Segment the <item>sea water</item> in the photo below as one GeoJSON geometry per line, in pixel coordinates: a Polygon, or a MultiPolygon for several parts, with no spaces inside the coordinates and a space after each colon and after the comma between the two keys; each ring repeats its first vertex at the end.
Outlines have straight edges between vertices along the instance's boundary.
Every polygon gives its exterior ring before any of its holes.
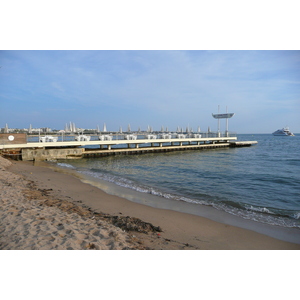
{"type": "Polygon", "coordinates": [[[209,206],[239,217],[267,224],[300,229],[300,134],[293,137],[278,137],[267,134],[238,135],[238,141],[255,140],[259,144],[248,147],[196,150],[135,155],[124,155],[61,161],[57,163],[60,167],[73,169],[80,173],[93,177],[94,179],[112,183],[140,193],[140,195],[151,194],[157,196],[155,201],[162,201],[166,198],[170,201],[178,201],[192,204],[209,206]]]}

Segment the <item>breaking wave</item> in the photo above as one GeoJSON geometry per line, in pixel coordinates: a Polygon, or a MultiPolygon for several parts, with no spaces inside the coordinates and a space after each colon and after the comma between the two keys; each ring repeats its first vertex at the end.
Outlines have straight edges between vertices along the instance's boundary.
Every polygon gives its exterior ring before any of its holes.
{"type": "Polygon", "coordinates": [[[210,206],[214,208],[242,218],[267,224],[293,228],[300,228],[300,224],[298,220],[300,219],[300,212],[281,215],[279,212],[273,212],[270,208],[249,206],[227,200],[215,202],[210,200],[208,201],[204,199],[193,199],[161,191],[152,187],[148,187],[137,183],[131,180],[113,175],[100,172],[97,170],[81,170],[77,172],[102,180],[115,184],[122,187],[134,190],[138,192],[145,193],[160,197],[177,201],[182,201],[195,204],[210,206]]]}
{"type": "Polygon", "coordinates": [[[75,167],[69,164],[65,163],[57,163],[57,165],[64,168],[75,169],[77,169],[75,167]]]}

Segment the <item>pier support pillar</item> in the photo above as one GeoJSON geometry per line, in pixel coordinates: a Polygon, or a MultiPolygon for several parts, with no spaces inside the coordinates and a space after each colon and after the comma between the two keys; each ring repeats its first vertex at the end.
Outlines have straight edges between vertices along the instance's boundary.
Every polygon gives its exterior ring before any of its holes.
{"type": "Polygon", "coordinates": [[[84,149],[85,148],[71,148],[63,149],[57,148],[59,149],[45,149],[47,150],[41,149],[22,149],[22,160],[27,161],[35,160],[36,161],[50,160],[61,159],[78,159],[83,157],[84,149]]]}

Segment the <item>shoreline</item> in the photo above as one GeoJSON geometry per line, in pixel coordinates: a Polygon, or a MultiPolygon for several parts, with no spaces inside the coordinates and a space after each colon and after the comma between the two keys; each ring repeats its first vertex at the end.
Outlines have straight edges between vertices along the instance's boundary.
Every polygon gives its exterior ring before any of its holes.
{"type": "Polygon", "coordinates": [[[162,232],[152,232],[147,234],[134,231],[127,233],[136,242],[135,249],[163,249],[167,250],[190,249],[205,249],[209,250],[226,249],[243,249],[247,250],[254,249],[263,249],[267,250],[276,249],[300,249],[300,245],[283,241],[249,230],[213,221],[203,217],[171,210],[152,207],[142,204],[133,202],[117,196],[108,194],[99,188],[84,182],[74,176],[53,170],[48,166],[35,166],[31,163],[20,161],[12,161],[12,165],[8,169],[8,171],[22,176],[29,181],[34,182],[37,190],[43,191],[47,191],[47,196],[53,199],[60,199],[84,208],[94,214],[104,213],[112,217],[117,218],[128,216],[132,218],[137,218],[156,227],[161,228],[162,232]]]}
{"type": "Polygon", "coordinates": [[[255,221],[250,219],[246,219],[215,208],[214,207],[200,204],[190,203],[183,201],[176,201],[150,194],[144,193],[109,182],[93,177],[89,175],[83,174],[71,169],[43,163],[42,164],[56,171],[72,175],[79,179],[83,182],[96,187],[108,194],[120,197],[132,202],[160,209],[175,211],[181,213],[203,217],[212,221],[245,229],[254,231],[282,241],[300,244],[300,230],[297,228],[283,227],[255,221]]]}

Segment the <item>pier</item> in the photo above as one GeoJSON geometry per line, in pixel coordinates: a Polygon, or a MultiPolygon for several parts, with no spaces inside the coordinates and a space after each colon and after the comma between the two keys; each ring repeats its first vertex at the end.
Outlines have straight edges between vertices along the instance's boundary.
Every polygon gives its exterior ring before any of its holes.
{"type": "Polygon", "coordinates": [[[37,160],[77,159],[85,157],[97,157],[122,154],[129,155],[148,153],[208,149],[230,147],[241,147],[250,146],[257,143],[256,141],[248,141],[238,142],[236,136],[229,136],[228,132],[222,136],[218,133],[217,135],[211,134],[204,137],[200,134],[179,134],[175,133],[163,134],[136,134],[132,133],[128,134],[109,134],[97,136],[86,136],[80,135],[74,136],[68,140],[64,137],[55,137],[49,136],[34,138],[27,137],[27,134],[0,134],[0,152],[3,156],[7,156],[16,159],[28,161],[37,160]]]}
{"type": "Polygon", "coordinates": [[[74,124],[70,123],[70,130],[60,130],[58,135],[49,135],[41,136],[40,131],[38,135],[29,135],[28,137],[26,133],[9,133],[8,126],[6,125],[5,133],[0,134],[0,155],[7,156],[15,159],[28,160],[46,160],[69,159],[77,159],[85,157],[92,157],[125,154],[138,154],[160,152],[192,150],[199,150],[229,147],[247,147],[258,143],[255,141],[237,141],[236,135],[229,132],[228,127],[228,119],[233,117],[235,113],[228,113],[226,108],[226,113],[220,113],[220,106],[218,106],[218,114],[212,114],[213,118],[217,119],[218,123],[218,132],[212,132],[209,127],[207,132],[200,132],[200,127],[198,127],[198,132],[193,132],[188,126],[185,133],[178,127],[177,132],[164,131],[162,126],[161,131],[155,132],[149,127],[147,131],[140,131],[132,132],[129,124],[127,132],[123,133],[120,127],[120,132],[108,132],[105,123],[102,134],[98,130],[98,134],[84,135],[82,130],[77,129],[74,124]],[[226,131],[222,133],[220,127],[220,119],[226,119],[226,131]]]}

